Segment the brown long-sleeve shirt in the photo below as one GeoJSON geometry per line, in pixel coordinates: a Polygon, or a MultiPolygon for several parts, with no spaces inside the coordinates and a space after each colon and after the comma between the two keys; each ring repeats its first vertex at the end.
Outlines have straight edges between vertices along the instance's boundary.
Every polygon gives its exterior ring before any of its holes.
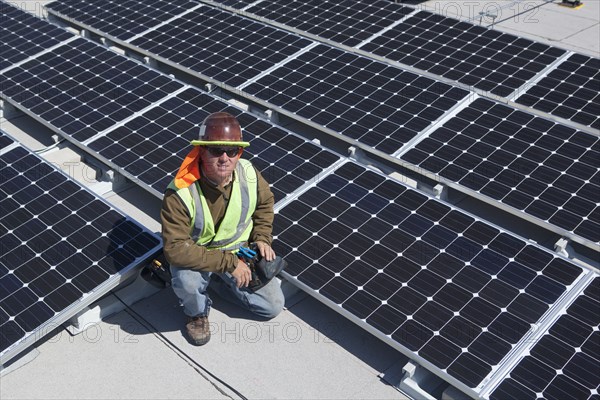
{"type": "MultiPolygon", "coordinates": [[[[205,247],[196,244],[191,237],[191,218],[185,205],[176,193],[169,189],[164,195],[161,212],[162,234],[165,257],[171,265],[203,271],[223,273],[233,271],[237,265],[238,259],[233,253],[216,250],[209,250],[205,247]]],[[[258,192],[256,209],[252,216],[253,222],[253,229],[249,237],[249,242],[263,241],[271,246],[272,238],[274,197],[267,182],[257,169],[258,183],[258,192]]],[[[206,179],[200,178],[200,186],[208,204],[216,229],[218,229],[225,213],[231,193],[233,180],[237,178],[234,170],[232,181],[224,186],[216,186],[206,179]]]]}

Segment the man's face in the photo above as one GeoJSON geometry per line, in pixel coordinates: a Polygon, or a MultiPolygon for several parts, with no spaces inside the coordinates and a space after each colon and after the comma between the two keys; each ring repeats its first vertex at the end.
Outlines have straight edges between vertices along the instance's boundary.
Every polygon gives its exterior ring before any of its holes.
{"type": "Polygon", "coordinates": [[[221,184],[227,180],[234,170],[237,164],[240,154],[239,147],[223,146],[208,146],[200,148],[200,156],[203,173],[207,178],[217,184],[221,184]]]}

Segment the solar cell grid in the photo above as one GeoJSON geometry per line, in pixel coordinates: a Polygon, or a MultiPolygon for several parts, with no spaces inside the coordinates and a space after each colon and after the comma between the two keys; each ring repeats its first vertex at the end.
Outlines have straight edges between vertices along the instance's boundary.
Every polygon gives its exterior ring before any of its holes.
{"type": "Polygon", "coordinates": [[[584,272],[580,267],[461,212],[449,206],[352,162],[347,162],[330,174],[324,176],[296,199],[278,210],[275,222],[275,248],[289,263],[286,273],[308,287],[319,298],[327,300],[369,325],[402,347],[416,354],[470,388],[476,389],[532,327],[584,272]]]}
{"type": "MultiPolygon", "coordinates": [[[[292,70],[282,67],[241,89],[282,108],[368,146],[392,154],[464,98],[468,92],[361,57],[325,46],[317,46],[288,64],[292,70]]],[[[204,7],[193,11],[167,25],[157,28],[132,41],[131,45],[164,58],[178,65],[232,86],[240,85],[309,45],[311,41],[255,21],[217,9],[204,7]]]]}
{"type": "Polygon", "coordinates": [[[389,154],[393,154],[464,98],[469,92],[375,61],[324,45],[318,45],[245,87],[244,91],[294,114],[339,133],[343,136],[389,154]]]}
{"type": "Polygon", "coordinates": [[[235,87],[276,64],[309,45],[311,41],[298,36],[249,19],[216,8],[202,7],[176,19],[170,23],[147,33],[131,41],[133,45],[216,80],[235,87]]]}
{"type": "Polygon", "coordinates": [[[281,200],[339,160],[339,156],[271,124],[259,119],[207,94],[195,89],[189,88],[145,112],[141,115],[89,143],[89,148],[128,173],[152,189],[154,193],[160,197],[177,171],[183,159],[190,150],[190,140],[197,139],[200,125],[209,113],[220,111],[226,111],[236,116],[242,125],[244,138],[251,145],[244,150],[243,158],[250,159],[268,181],[277,201],[281,200]]]}
{"type": "Polygon", "coordinates": [[[491,394],[490,399],[495,400],[510,398],[529,399],[593,399],[597,397],[600,386],[600,360],[598,356],[600,352],[600,333],[598,328],[600,323],[600,299],[597,294],[600,289],[600,277],[595,277],[588,288],[565,310],[560,317],[539,340],[522,360],[512,369],[508,375],[491,394]]]}
{"type": "Polygon", "coordinates": [[[159,239],[51,166],[19,145],[0,155],[0,186],[2,214],[0,218],[0,239],[2,243],[0,250],[0,351],[3,363],[15,355],[16,348],[26,341],[37,340],[50,330],[42,328],[53,321],[60,324],[80,310],[71,305],[76,302],[85,302],[104,288],[119,283],[120,277],[159,248],[159,239]]]}
{"type": "Polygon", "coordinates": [[[413,9],[383,0],[366,3],[349,0],[339,1],[320,1],[316,0],[306,1],[269,0],[260,2],[244,10],[264,18],[337,42],[350,46],[356,45],[410,13],[413,9]]]}
{"type": "Polygon", "coordinates": [[[598,206],[598,194],[600,190],[600,141],[596,136],[484,99],[477,100],[404,154],[402,159],[467,188],[559,228],[575,236],[594,243],[600,241],[600,212],[598,206]]]}
{"type": "Polygon", "coordinates": [[[99,2],[93,2],[81,0],[59,0],[46,5],[47,10],[74,20],[85,25],[98,29],[107,34],[122,40],[126,40],[134,36],[162,23],[173,16],[184,13],[190,8],[197,6],[199,2],[188,0],[176,0],[168,1],[160,0],[144,1],[128,0],[119,2],[111,0],[99,2]]]}
{"type": "Polygon", "coordinates": [[[2,23],[0,27],[0,42],[2,57],[0,60],[0,71],[18,62],[26,59],[61,42],[72,38],[72,35],[65,30],[40,19],[8,3],[2,1],[0,4],[0,13],[2,16],[2,23]]]}
{"type": "Polygon", "coordinates": [[[549,73],[536,84],[532,86],[521,96],[517,98],[516,102],[596,129],[600,129],[600,59],[590,57],[580,54],[573,54],[549,73]]]}
{"type": "Polygon", "coordinates": [[[408,65],[418,68],[503,97],[509,96],[566,52],[563,50],[515,36],[425,11],[420,11],[403,22],[384,32],[364,45],[359,49],[408,65]]]}
{"type": "Polygon", "coordinates": [[[0,75],[2,96],[33,113],[64,133],[79,141],[84,141],[184,86],[168,77],[84,39],[78,39],[12,69],[0,75]]]}

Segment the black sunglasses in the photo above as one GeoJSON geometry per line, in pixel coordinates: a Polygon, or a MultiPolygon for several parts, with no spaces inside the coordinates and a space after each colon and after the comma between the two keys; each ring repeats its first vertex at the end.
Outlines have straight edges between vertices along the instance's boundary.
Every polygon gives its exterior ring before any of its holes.
{"type": "Polygon", "coordinates": [[[240,150],[240,147],[233,147],[235,148],[227,147],[217,147],[207,146],[206,148],[211,155],[215,157],[220,157],[223,153],[227,154],[227,156],[231,158],[236,157],[240,150]]]}

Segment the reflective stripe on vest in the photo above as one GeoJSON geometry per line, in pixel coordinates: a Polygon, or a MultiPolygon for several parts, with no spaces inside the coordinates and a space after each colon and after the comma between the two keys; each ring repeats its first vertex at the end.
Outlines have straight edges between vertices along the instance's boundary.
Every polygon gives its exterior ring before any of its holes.
{"type": "Polygon", "coordinates": [[[187,207],[191,220],[191,229],[190,236],[197,244],[206,246],[211,249],[236,250],[249,238],[253,226],[252,215],[256,207],[257,199],[257,176],[254,168],[249,161],[240,159],[236,167],[236,178],[232,184],[231,195],[222,221],[216,233],[215,228],[208,204],[197,182],[189,187],[177,190],[172,182],[169,188],[174,189],[187,207]]]}
{"type": "MultiPolygon", "coordinates": [[[[198,242],[201,236],[204,229],[204,218],[198,218],[196,211],[192,216],[192,231],[190,235],[194,242],[198,242]]],[[[197,181],[189,186],[189,191],[192,196],[194,203],[194,209],[198,208],[198,205],[202,206],[202,203],[199,194],[198,194],[201,190],[197,181]]]]}

